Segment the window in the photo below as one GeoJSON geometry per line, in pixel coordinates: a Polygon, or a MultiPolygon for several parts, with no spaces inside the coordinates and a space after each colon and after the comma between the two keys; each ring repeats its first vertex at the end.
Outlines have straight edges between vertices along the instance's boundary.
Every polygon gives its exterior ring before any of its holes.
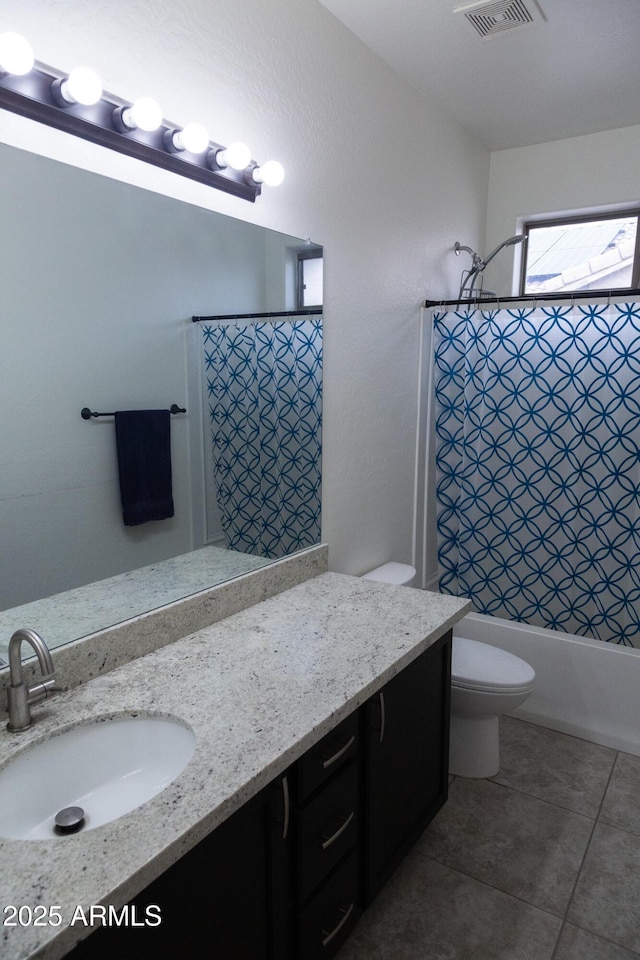
{"type": "Polygon", "coordinates": [[[322,306],[323,302],[323,247],[312,247],[298,252],[298,258],[297,309],[305,309],[322,306]]]}
{"type": "Polygon", "coordinates": [[[520,294],[549,294],[589,290],[636,289],[640,279],[640,267],[638,221],[640,210],[634,209],[606,215],[538,221],[525,223],[523,231],[527,236],[523,259],[520,294]]]}

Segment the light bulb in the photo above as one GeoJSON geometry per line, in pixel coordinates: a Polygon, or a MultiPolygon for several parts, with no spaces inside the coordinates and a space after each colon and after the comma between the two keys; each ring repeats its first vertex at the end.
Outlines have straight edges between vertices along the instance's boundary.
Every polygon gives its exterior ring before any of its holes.
{"type": "Polygon", "coordinates": [[[192,153],[197,154],[204,152],[209,147],[209,136],[208,132],[202,125],[195,123],[189,123],[181,130],[175,131],[173,135],[173,145],[178,150],[186,150],[192,153]]]}
{"type": "Polygon", "coordinates": [[[138,128],[144,131],[151,132],[156,130],[162,125],[162,111],[160,106],[154,99],[147,97],[142,97],[135,101],[131,107],[126,108],[122,111],[121,118],[124,125],[130,129],[134,129],[138,128]]]}
{"type": "Polygon", "coordinates": [[[26,39],[19,34],[12,32],[5,32],[0,35],[0,71],[19,76],[29,73],[34,64],[34,53],[26,39]]]}
{"type": "Polygon", "coordinates": [[[279,162],[271,160],[258,167],[254,168],[251,175],[253,179],[256,183],[263,183],[268,186],[277,186],[281,184],[284,178],[284,170],[282,166],[279,162]]]}
{"type": "Polygon", "coordinates": [[[251,161],[251,152],[248,146],[241,142],[233,142],[226,148],[217,152],[215,158],[217,166],[228,167],[237,171],[245,170],[251,161]]]}
{"type": "Polygon", "coordinates": [[[71,71],[68,77],[60,86],[60,94],[67,103],[78,103],[89,106],[97,103],[102,95],[102,85],[98,76],[90,69],[83,67],[78,67],[71,71]]]}

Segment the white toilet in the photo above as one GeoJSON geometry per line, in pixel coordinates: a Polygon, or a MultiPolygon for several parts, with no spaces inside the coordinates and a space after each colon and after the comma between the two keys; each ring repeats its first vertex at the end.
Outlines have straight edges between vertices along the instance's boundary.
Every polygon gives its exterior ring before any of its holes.
{"type": "Polygon", "coordinates": [[[452,654],[451,718],[449,772],[463,777],[484,778],[497,774],[500,768],[499,749],[499,716],[517,707],[529,696],[535,685],[535,671],[527,662],[503,649],[469,639],[454,636],[452,654]]]}
{"type": "MultiPolygon", "coordinates": [[[[451,713],[449,768],[451,774],[472,778],[484,778],[496,775],[500,770],[499,748],[499,716],[522,704],[535,687],[535,671],[527,662],[503,649],[469,639],[454,636],[452,650],[451,713]]],[[[412,586],[415,582],[416,570],[411,566],[391,561],[365,574],[363,578],[397,585],[412,586]]]]}

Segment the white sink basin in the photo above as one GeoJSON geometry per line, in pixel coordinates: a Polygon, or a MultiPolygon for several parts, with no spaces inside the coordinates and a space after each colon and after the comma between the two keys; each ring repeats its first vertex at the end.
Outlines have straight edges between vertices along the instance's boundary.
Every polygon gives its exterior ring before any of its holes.
{"type": "Polygon", "coordinates": [[[86,831],[116,819],[155,796],[177,777],[192,757],[195,747],[195,736],[189,729],[173,719],[137,716],[104,719],[70,729],[21,752],[0,771],[0,837],[28,840],[48,839],[61,835],[55,823],[56,814],[67,807],[80,807],[84,812],[84,819],[78,829],[86,831]]]}

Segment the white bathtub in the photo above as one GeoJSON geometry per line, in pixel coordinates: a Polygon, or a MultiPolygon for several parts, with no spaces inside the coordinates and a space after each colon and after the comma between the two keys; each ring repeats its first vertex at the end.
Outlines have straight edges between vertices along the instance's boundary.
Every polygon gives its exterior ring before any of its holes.
{"type": "Polygon", "coordinates": [[[524,704],[513,712],[514,716],[632,754],[640,757],[640,649],[630,648],[474,613],[466,616],[456,627],[455,634],[506,649],[530,663],[535,670],[537,679],[536,688],[524,704]]]}

